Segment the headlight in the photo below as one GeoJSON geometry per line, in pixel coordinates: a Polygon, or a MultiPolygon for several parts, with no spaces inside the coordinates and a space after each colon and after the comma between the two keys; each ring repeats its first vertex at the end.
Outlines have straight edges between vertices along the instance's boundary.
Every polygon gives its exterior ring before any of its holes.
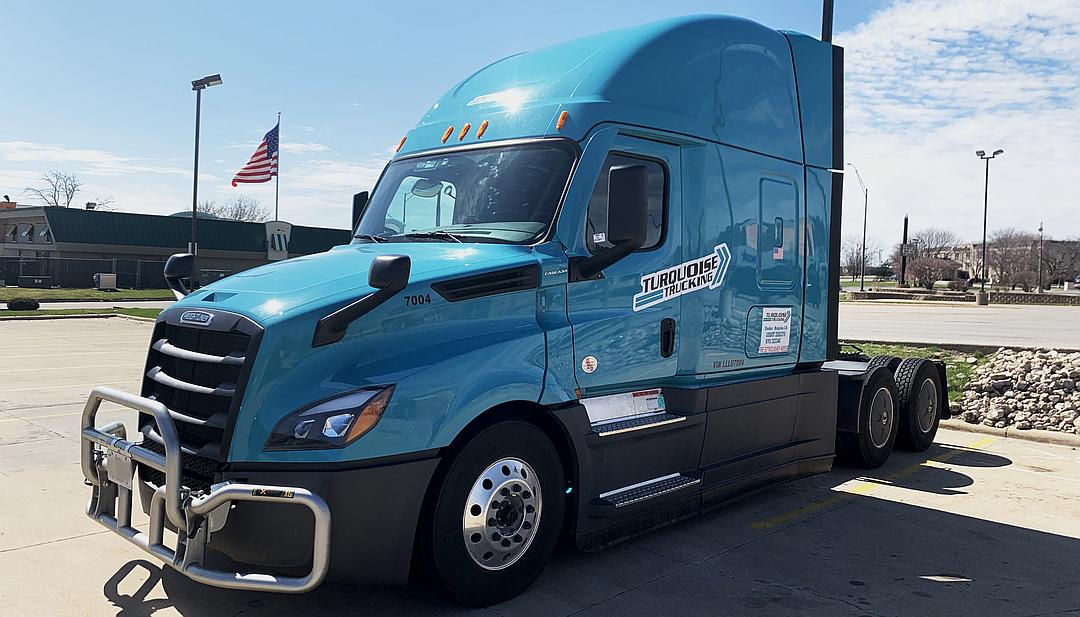
{"type": "Polygon", "coordinates": [[[350,392],[291,413],[278,423],[265,446],[265,450],[289,450],[341,448],[351,443],[371,430],[380,420],[392,395],[394,386],[378,388],[369,388],[350,392]]]}

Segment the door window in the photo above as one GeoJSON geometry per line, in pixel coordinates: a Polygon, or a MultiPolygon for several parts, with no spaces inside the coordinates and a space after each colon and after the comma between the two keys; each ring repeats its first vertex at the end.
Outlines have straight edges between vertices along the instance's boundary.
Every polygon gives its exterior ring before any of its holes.
{"type": "Polygon", "coordinates": [[[614,246],[608,240],[608,221],[611,216],[617,216],[619,212],[611,212],[608,197],[608,183],[611,167],[631,165],[645,165],[648,175],[648,216],[646,240],[641,250],[645,250],[656,247],[662,241],[665,222],[665,197],[667,181],[665,168],[658,162],[617,153],[610,153],[606,158],[589,202],[586,230],[587,247],[592,254],[614,246]]]}

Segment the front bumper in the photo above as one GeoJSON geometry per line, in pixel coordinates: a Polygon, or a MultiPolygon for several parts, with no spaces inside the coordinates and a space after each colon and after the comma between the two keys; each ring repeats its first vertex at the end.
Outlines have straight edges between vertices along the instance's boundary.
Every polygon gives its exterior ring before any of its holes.
{"type": "Polygon", "coordinates": [[[189,578],[202,583],[225,588],[296,593],[310,591],[325,579],[329,566],[331,512],[324,499],[306,488],[225,481],[207,491],[192,492],[182,485],[181,445],[169,410],[159,402],[107,387],[97,387],[92,392],[82,413],[81,460],[83,474],[93,490],[87,512],[88,516],[189,578]],[[284,505],[305,506],[314,518],[311,540],[310,570],[303,576],[283,576],[265,573],[249,573],[213,569],[206,566],[206,547],[212,535],[229,528],[227,518],[233,503],[256,502],[267,507],[284,505]],[[96,415],[103,399],[154,416],[165,447],[165,456],[126,440],[126,429],[120,421],[96,428],[96,415]],[[146,533],[131,526],[134,462],[165,473],[164,486],[156,487],[150,499],[150,523],[146,533]],[[166,524],[177,530],[175,548],[166,546],[164,536],[166,524]]]}

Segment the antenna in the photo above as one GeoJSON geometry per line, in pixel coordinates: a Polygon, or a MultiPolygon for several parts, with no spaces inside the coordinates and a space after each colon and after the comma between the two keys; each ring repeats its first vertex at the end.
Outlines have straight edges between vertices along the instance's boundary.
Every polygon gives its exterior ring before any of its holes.
{"type": "Polygon", "coordinates": [[[834,0],[823,0],[822,26],[821,41],[831,43],[832,39],[833,25],[833,12],[834,0]]]}

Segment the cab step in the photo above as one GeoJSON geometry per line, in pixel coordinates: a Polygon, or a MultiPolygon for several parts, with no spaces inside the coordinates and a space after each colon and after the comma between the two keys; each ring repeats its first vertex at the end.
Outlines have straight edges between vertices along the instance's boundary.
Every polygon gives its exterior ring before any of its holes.
{"type": "Polygon", "coordinates": [[[623,420],[611,421],[593,425],[591,432],[601,437],[605,437],[635,431],[653,428],[687,420],[684,416],[662,412],[623,420]]]}
{"type": "Polygon", "coordinates": [[[701,479],[679,473],[675,473],[657,478],[604,493],[598,498],[601,503],[619,508],[627,506],[686,488],[700,483],[701,479]]]}

